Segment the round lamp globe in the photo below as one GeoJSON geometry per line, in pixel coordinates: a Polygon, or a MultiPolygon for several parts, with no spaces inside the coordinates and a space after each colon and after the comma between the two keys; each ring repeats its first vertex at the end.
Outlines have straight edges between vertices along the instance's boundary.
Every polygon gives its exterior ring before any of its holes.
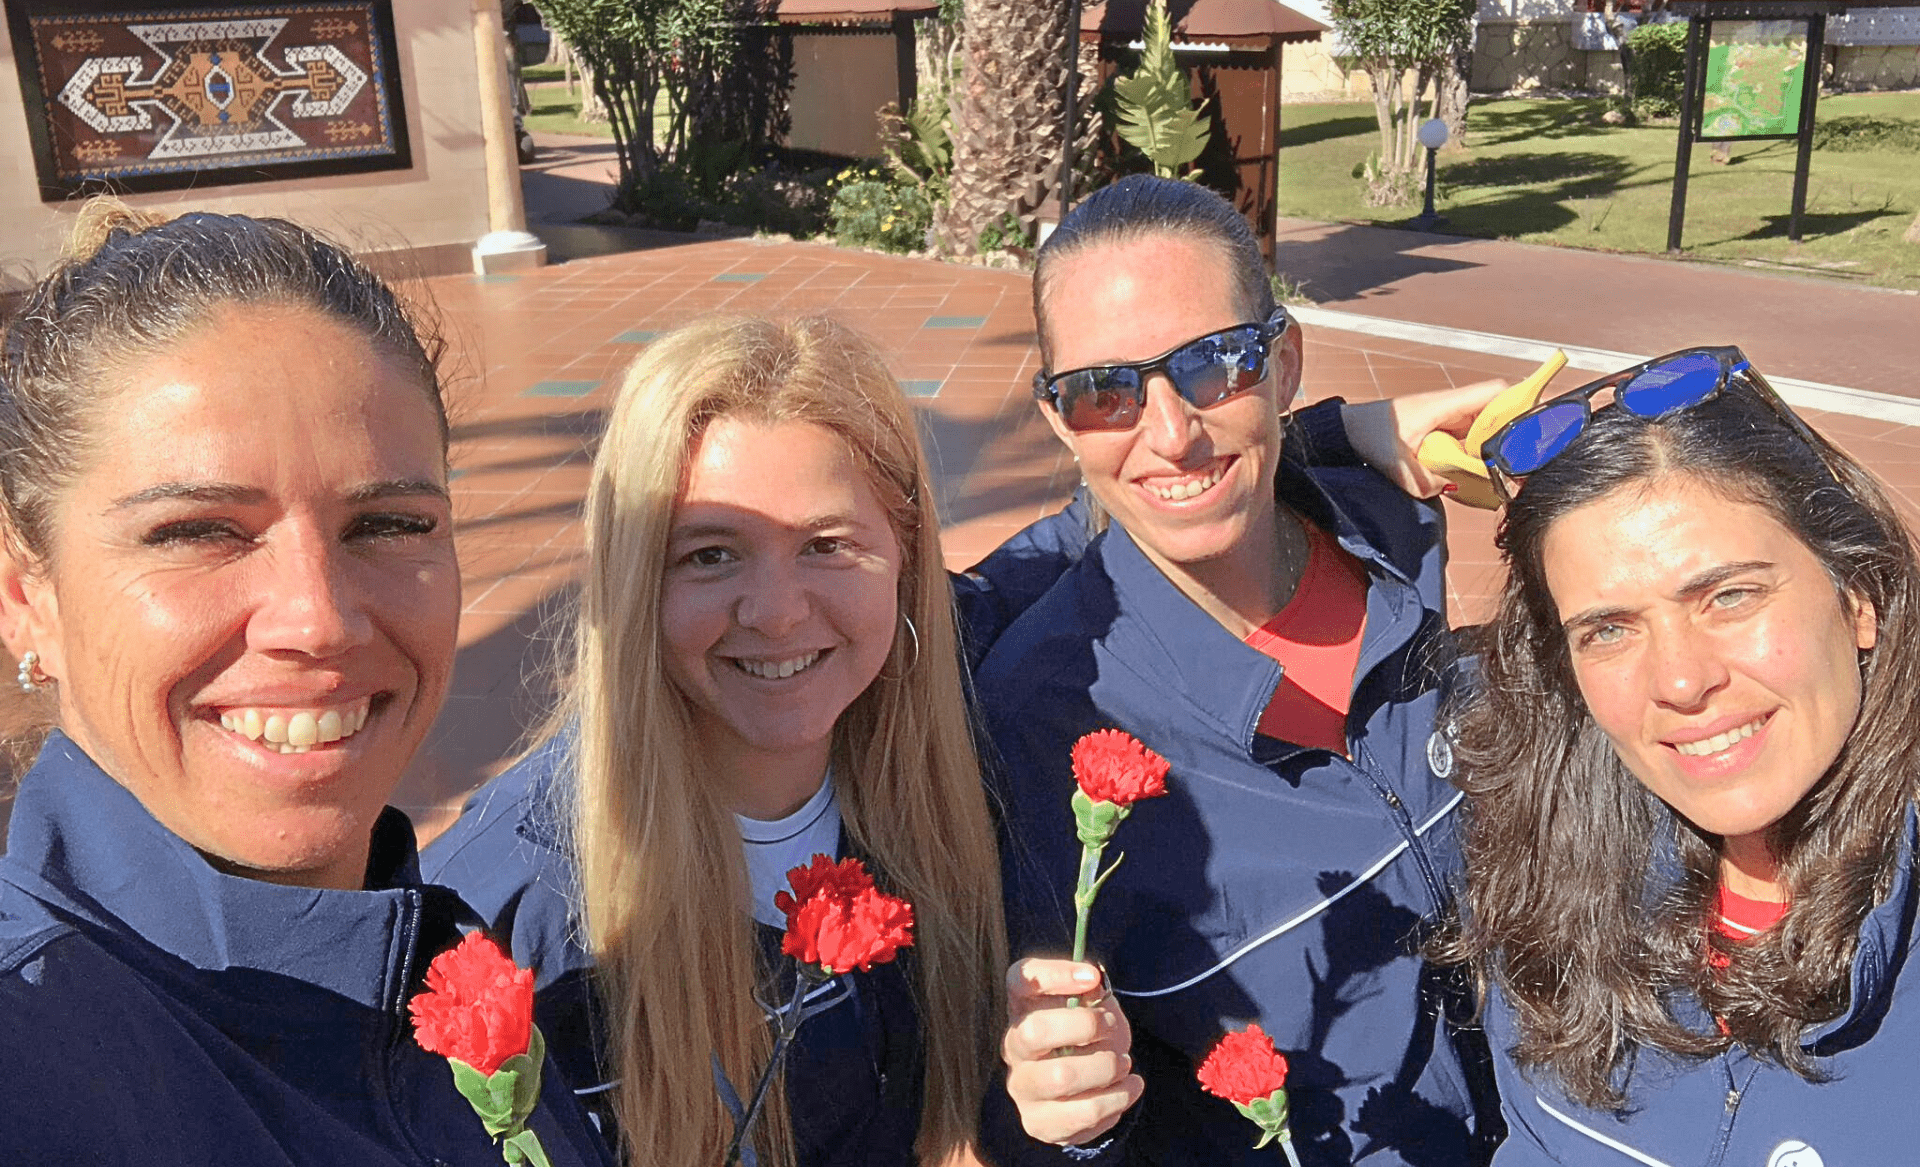
{"type": "Polygon", "coordinates": [[[1422,123],[1417,131],[1417,139],[1422,146],[1435,151],[1445,145],[1449,137],[1447,123],[1439,118],[1432,118],[1422,123]]]}

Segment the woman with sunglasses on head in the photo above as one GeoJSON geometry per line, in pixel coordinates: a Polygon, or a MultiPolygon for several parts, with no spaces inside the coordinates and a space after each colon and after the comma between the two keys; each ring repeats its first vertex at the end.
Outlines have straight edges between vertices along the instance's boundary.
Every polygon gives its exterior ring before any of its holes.
{"type": "MultiPolygon", "coordinates": [[[[1041,251],[1033,285],[1045,369],[1036,385],[1043,415],[1073,455],[1108,524],[1080,561],[1000,638],[976,675],[1006,801],[1003,871],[1014,954],[1066,949],[1080,848],[1068,820],[1069,750],[1080,735],[1109,726],[1129,731],[1172,762],[1167,796],[1138,806],[1113,845],[1127,856],[1100,892],[1088,935],[1132,1024],[1131,1072],[1145,1078],[1145,1098],[1125,1140],[1144,1161],[1165,1164],[1271,1163],[1232,1104],[1201,1094],[1194,1067],[1224,1030],[1258,1021],[1289,1060],[1293,1142],[1304,1163],[1468,1164],[1484,1154],[1472,1080],[1440,1014],[1447,995],[1418,959],[1418,929],[1448,904],[1453,791],[1445,742],[1433,729],[1449,666],[1440,513],[1363,466],[1308,466],[1329,439],[1287,417],[1301,378],[1301,336],[1274,302],[1260,250],[1240,213],[1197,184],[1135,176],[1095,193],[1071,212],[1041,251]]],[[[1064,1004],[1076,987],[1066,961],[1028,960],[1011,981],[1008,1088],[1035,1137],[1078,1144],[1105,1134],[1118,1117],[1128,1060],[1087,1058],[1066,1069],[1051,1051],[1091,1040],[1099,1022],[1064,1004]]]]}
{"type": "Polygon", "coordinates": [[[1437,953],[1469,964],[1487,990],[1486,1015],[1510,1131],[1498,1163],[1752,1164],[1763,1167],[1899,1161],[1920,1133],[1910,1061],[1920,1037],[1920,978],[1905,971],[1920,894],[1914,885],[1915,797],[1920,735],[1912,704],[1920,685],[1920,573],[1909,534],[1877,482],[1797,419],[1734,349],[1676,353],[1544,404],[1495,435],[1485,451],[1509,502],[1499,536],[1510,572],[1495,619],[1476,636],[1482,676],[1453,723],[1456,755],[1470,803],[1465,826],[1467,873],[1458,926],[1437,953]]]}

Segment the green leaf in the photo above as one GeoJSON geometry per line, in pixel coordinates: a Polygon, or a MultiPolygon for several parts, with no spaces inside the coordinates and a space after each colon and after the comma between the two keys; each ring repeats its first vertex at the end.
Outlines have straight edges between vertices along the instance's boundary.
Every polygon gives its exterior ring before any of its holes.
{"type": "Polygon", "coordinates": [[[528,1163],[535,1167],[551,1167],[550,1162],[536,1134],[532,1131],[523,1129],[508,1137],[502,1144],[503,1157],[508,1164],[528,1163]]]}
{"type": "Polygon", "coordinates": [[[541,1084],[541,1074],[546,1052],[544,1038],[538,1026],[530,1026],[529,1048],[526,1053],[515,1059],[509,1059],[509,1064],[525,1058],[525,1065],[516,1067],[519,1073],[513,1098],[513,1114],[517,1121],[524,1121],[531,1114],[538,1101],[541,1084]]]}
{"type": "Polygon", "coordinates": [[[514,1106],[516,1091],[520,1075],[514,1070],[501,1067],[487,1081],[490,1098],[490,1106],[484,1117],[503,1116],[507,1121],[507,1125],[514,1125],[516,1121],[514,1106]]]}
{"type": "Polygon", "coordinates": [[[1140,64],[1133,74],[1113,80],[1120,122],[1117,130],[1122,139],[1145,154],[1161,177],[1171,177],[1200,157],[1210,136],[1210,125],[1192,105],[1188,75],[1175,58],[1164,0],[1154,0],[1147,10],[1140,64]]]}
{"type": "Polygon", "coordinates": [[[480,1073],[476,1068],[458,1058],[449,1058],[456,1087],[461,1094],[490,1127],[495,1120],[509,1117],[505,1112],[496,1108],[489,1077],[480,1073]]]}

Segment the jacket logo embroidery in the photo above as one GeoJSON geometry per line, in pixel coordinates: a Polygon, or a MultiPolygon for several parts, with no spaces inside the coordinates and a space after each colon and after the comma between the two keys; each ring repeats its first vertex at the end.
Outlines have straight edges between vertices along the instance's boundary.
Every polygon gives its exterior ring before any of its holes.
{"type": "Polygon", "coordinates": [[[1824,1167],[1824,1160],[1817,1150],[1800,1140],[1789,1139],[1781,1143],[1773,1149],[1768,1158],[1766,1167],[1824,1167]]]}
{"type": "Polygon", "coordinates": [[[1443,730],[1435,730],[1430,736],[1426,745],[1426,758],[1431,771],[1437,777],[1443,780],[1450,778],[1454,768],[1454,757],[1451,744],[1443,730]]]}

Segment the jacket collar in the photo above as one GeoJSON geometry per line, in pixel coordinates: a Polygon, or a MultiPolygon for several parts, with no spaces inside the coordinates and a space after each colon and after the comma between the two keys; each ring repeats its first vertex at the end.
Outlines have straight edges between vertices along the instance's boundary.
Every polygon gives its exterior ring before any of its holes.
{"type": "MultiPolygon", "coordinates": [[[[1244,747],[1252,744],[1259,719],[1276,690],[1284,671],[1279,664],[1235,636],[1171,582],[1123,527],[1115,522],[1094,547],[1119,602],[1106,638],[1112,647],[1150,672],[1155,690],[1177,696],[1201,718],[1244,747]]],[[[1406,580],[1419,566],[1398,563],[1376,532],[1359,524],[1310,470],[1283,458],[1275,485],[1276,499],[1333,535],[1341,547],[1361,560],[1372,580],[1390,580],[1395,586],[1395,613],[1416,602],[1406,580]]],[[[1361,670],[1382,655],[1377,637],[1400,634],[1399,621],[1379,621],[1371,597],[1361,670]]]]}
{"type": "Polygon", "coordinates": [[[7,851],[0,859],[0,880],[14,885],[76,923],[139,939],[201,971],[254,970],[300,979],[377,1009],[396,1009],[407,991],[414,946],[421,927],[421,889],[411,827],[405,816],[389,807],[375,825],[367,891],[342,891],[284,886],[226,875],[157,821],[133,795],[99,768],[72,740],[55,731],[20,785],[9,826],[7,851]]]}

